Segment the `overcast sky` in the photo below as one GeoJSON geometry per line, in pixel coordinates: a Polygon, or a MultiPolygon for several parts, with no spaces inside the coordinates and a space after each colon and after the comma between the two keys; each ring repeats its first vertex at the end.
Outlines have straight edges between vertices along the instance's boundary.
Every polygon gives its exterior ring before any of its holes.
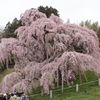
{"type": "Polygon", "coordinates": [[[25,12],[25,10],[32,8],[38,8],[40,5],[45,7],[46,6],[50,6],[48,7],[52,6],[52,7],[57,9],[60,15],[60,18],[66,22],[68,18],[69,20],[70,18],[71,23],[77,23],[77,24],[83,20],[84,21],[88,19],[88,20],[92,20],[92,22],[94,22],[98,21],[100,25],[100,0],[0,0],[0,26],[5,26],[8,22],[8,21],[12,22],[12,21],[16,16],[18,20],[20,15],[20,14],[25,12]]]}

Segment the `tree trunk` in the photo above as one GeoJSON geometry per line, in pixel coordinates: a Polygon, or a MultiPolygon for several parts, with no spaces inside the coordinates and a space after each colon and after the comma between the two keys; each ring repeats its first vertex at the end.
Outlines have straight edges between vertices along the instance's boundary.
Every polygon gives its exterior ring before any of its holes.
{"type": "Polygon", "coordinates": [[[46,45],[46,57],[48,61],[48,34],[45,35],[46,45]]]}
{"type": "Polygon", "coordinates": [[[6,67],[9,71],[8,63],[8,59],[6,59],[6,67]]]}
{"type": "Polygon", "coordinates": [[[84,72],[83,73],[86,83],[88,80],[84,72]]]}
{"type": "Polygon", "coordinates": [[[57,89],[59,86],[59,69],[57,72],[57,89]]]}
{"type": "Polygon", "coordinates": [[[62,69],[62,93],[63,91],[64,85],[63,80],[63,75],[64,77],[63,73],[64,74],[62,69]]]}
{"type": "Polygon", "coordinates": [[[80,84],[82,84],[81,74],[81,70],[79,69],[79,65],[78,68],[78,72],[79,76],[80,84]]]}

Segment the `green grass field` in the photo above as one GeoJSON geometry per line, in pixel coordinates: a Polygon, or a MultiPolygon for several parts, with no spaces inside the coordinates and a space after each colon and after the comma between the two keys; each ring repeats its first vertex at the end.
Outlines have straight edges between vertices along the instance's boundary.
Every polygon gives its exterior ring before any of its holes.
{"type": "Polygon", "coordinates": [[[70,89],[66,90],[64,90],[63,94],[61,91],[55,92],[53,92],[53,97],[54,98],[50,99],[50,96],[49,95],[39,96],[29,98],[29,100],[95,100],[100,100],[100,86],[95,85],[93,86],[87,86],[89,87],[85,86],[87,87],[83,86],[79,87],[82,88],[78,91],[80,92],[75,92],[75,88],[70,89]],[[85,95],[84,90],[84,88],[87,92],[85,95]]]}
{"type": "MultiPolygon", "coordinates": [[[[79,86],[79,90],[80,91],[76,92],[76,88],[75,87],[67,89],[64,89],[64,92],[61,92],[61,90],[59,91],[53,92],[53,97],[54,98],[50,99],[50,96],[45,94],[42,96],[40,96],[30,97],[29,100],[100,100],[100,86],[98,86],[98,82],[93,82],[95,83],[84,84],[86,85],[79,86]],[[83,91],[86,90],[86,93],[83,91]]],[[[92,72],[89,71],[85,73],[87,77],[88,81],[88,82],[93,81],[98,79],[100,77],[98,77],[92,72]]],[[[14,70],[13,68],[9,68],[9,70],[7,70],[7,69],[3,71],[2,76],[0,76],[0,83],[3,78],[5,76],[10,73],[14,71],[14,70]]],[[[34,88],[31,94],[29,95],[32,95],[40,93],[41,89],[39,88],[38,88],[35,90],[34,88]]],[[[73,85],[78,84],[80,84],[79,78],[77,78],[77,79],[73,85]]],[[[83,76],[82,77],[82,83],[85,83],[86,82],[83,76]]],[[[61,86],[58,88],[52,89],[53,91],[61,88],[61,86]]],[[[65,85],[64,88],[69,86],[65,85]]]]}
{"type": "Polygon", "coordinates": [[[2,72],[2,75],[0,75],[0,84],[2,80],[7,74],[9,74],[14,71],[14,68],[10,67],[12,68],[6,69],[2,72]]]}
{"type": "MultiPolygon", "coordinates": [[[[80,86],[79,85],[79,90],[80,91],[76,92],[76,88],[75,87],[71,88],[65,89],[63,93],[61,90],[59,91],[53,92],[53,97],[54,98],[50,99],[50,96],[48,95],[39,96],[31,97],[28,99],[31,100],[100,100],[100,86],[98,86],[98,81],[91,83],[80,86]],[[84,92],[85,90],[86,92],[86,93],[84,92]]],[[[87,82],[98,80],[99,76],[97,77],[94,73],[94,72],[87,71],[86,73],[85,71],[85,75],[86,75],[88,80],[87,82]]],[[[40,89],[38,88],[37,90],[33,90],[32,94],[36,94],[40,93],[40,89]]],[[[73,85],[71,85],[71,86],[75,85],[74,86],[77,84],[80,84],[79,78],[77,78],[77,79],[73,85]]],[[[82,75],[82,83],[86,83],[85,79],[82,75]]],[[[64,88],[68,87],[69,86],[65,85],[64,88]]],[[[53,90],[57,90],[57,89],[56,87],[56,89],[51,89],[53,90]]],[[[58,89],[62,89],[61,88],[61,87],[59,87],[58,89]]]]}
{"type": "Polygon", "coordinates": [[[48,95],[41,96],[37,96],[29,98],[29,100],[95,100],[100,100],[100,86],[98,86],[98,82],[93,82],[95,83],[92,83],[85,85],[79,87],[79,91],[77,93],[75,89],[76,88],[71,88],[64,90],[64,92],[59,91],[55,92],[53,92],[53,97],[54,98],[50,99],[50,96],[48,95]],[[86,90],[86,93],[83,91],[86,90]]]}

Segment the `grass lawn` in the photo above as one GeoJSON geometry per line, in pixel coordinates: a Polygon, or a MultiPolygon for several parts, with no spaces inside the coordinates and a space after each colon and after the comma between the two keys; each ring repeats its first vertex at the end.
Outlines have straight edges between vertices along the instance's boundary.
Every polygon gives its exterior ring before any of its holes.
{"type": "Polygon", "coordinates": [[[0,84],[2,80],[7,74],[9,74],[14,71],[14,68],[10,67],[12,68],[6,69],[2,72],[2,75],[0,75],[0,84]]]}
{"type": "MultiPolygon", "coordinates": [[[[98,81],[91,83],[80,86],[79,85],[79,90],[80,91],[76,92],[76,88],[75,87],[63,90],[65,91],[63,92],[62,93],[60,89],[60,91],[53,92],[53,97],[54,98],[50,99],[50,96],[48,95],[40,96],[30,97],[29,100],[95,100],[100,100],[100,86],[98,86],[98,81]],[[85,90],[86,92],[86,93],[84,92],[85,90]]],[[[98,77],[92,72],[88,71],[86,72],[85,73],[86,77],[87,75],[88,82],[98,80],[99,76],[98,77]]],[[[32,93],[33,95],[36,94],[40,93],[40,89],[39,88],[35,90],[34,89],[32,93]]],[[[73,85],[78,84],[80,84],[80,82],[78,78],[73,85]]],[[[82,83],[86,83],[85,79],[82,75],[82,83]]],[[[66,84],[64,87],[68,87],[66,84]]],[[[53,90],[57,90],[57,88],[55,89],[51,89],[53,90]]],[[[59,88],[61,88],[60,86],[59,88]]]]}
{"type": "Polygon", "coordinates": [[[29,100],[95,100],[100,100],[100,86],[98,86],[98,82],[94,82],[96,83],[91,83],[87,85],[82,85],[84,86],[79,87],[79,92],[77,92],[76,93],[75,88],[72,88],[64,90],[64,92],[59,91],[55,92],[53,92],[53,97],[54,98],[50,99],[50,96],[48,95],[41,96],[37,96],[29,98],[29,100]],[[86,90],[86,93],[83,91],[86,90]]]}
{"type": "MultiPolygon", "coordinates": [[[[98,82],[93,82],[95,83],[84,84],[86,85],[79,86],[79,90],[80,91],[76,92],[76,88],[75,87],[67,89],[64,89],[64,92],[61,92],[61,90],[59,91],[55,91],[53,90],[61,89],[61,85],[59,88],[53,89],[52,88],[53,92],[53,97],[54,98],[50,99],[50,96],[45,94],[46,95],[40,96],[30,97],[29,100],[100,100],[100,86],[98,86],[98,82]],[[86,90],[86,93],[83,91],[86,90]]],[[[85,74],[88,80],[88,82],[98,80],[96,79],[100,78],[98,75],[98,77],[92,72],[88,71],[86,72],[85,73],[85,74]]],[[[2,76],[0,76],[0,83],[1,81],[4,77],[5,76],[10,73],[14,71],[14,68],[9,68],[9,70],[7,70],[7,69],[3,71],[2,76]]],[[[41,89],[39,88],[38,88],[35,90],[34,88],[31,94],[32,95],[40,93],[41,89]]],[[[77,78],[77,79],[73,85],[78,84],[80,84],[79,78],[77,78]]],[[[83,76],[82,77],[82,83],[85,83],[86,82],[83,76]]],[[[66,84],[64,87],[68,87],[66,84]]]]}

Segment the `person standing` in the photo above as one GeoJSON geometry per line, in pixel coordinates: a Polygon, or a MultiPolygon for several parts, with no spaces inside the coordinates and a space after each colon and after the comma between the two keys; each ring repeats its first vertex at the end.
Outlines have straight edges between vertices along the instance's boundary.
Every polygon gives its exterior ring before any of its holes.
{"type": "Polygon", "coordinates": [[[0,93],[0,100],[3,100],[3,95],[4,94],[0,93]]]}
{"type": "Polygon", "coordinates": [[[15,100],[22,100],[22,98],[20,93],[17,94],[17,99],[15,100]]]}
{"type": "Polygon", "coordinates": [[[7,100],[6,97],[8,95],[4,94],[3,95],[3,100],[7,100]]]}
{"type": "Polygon", "coordinates": [[[23,91],[21,95],[22,99],[23,100],[27,100],[27,98],[25,94],[24,93],[23,91]]]}

